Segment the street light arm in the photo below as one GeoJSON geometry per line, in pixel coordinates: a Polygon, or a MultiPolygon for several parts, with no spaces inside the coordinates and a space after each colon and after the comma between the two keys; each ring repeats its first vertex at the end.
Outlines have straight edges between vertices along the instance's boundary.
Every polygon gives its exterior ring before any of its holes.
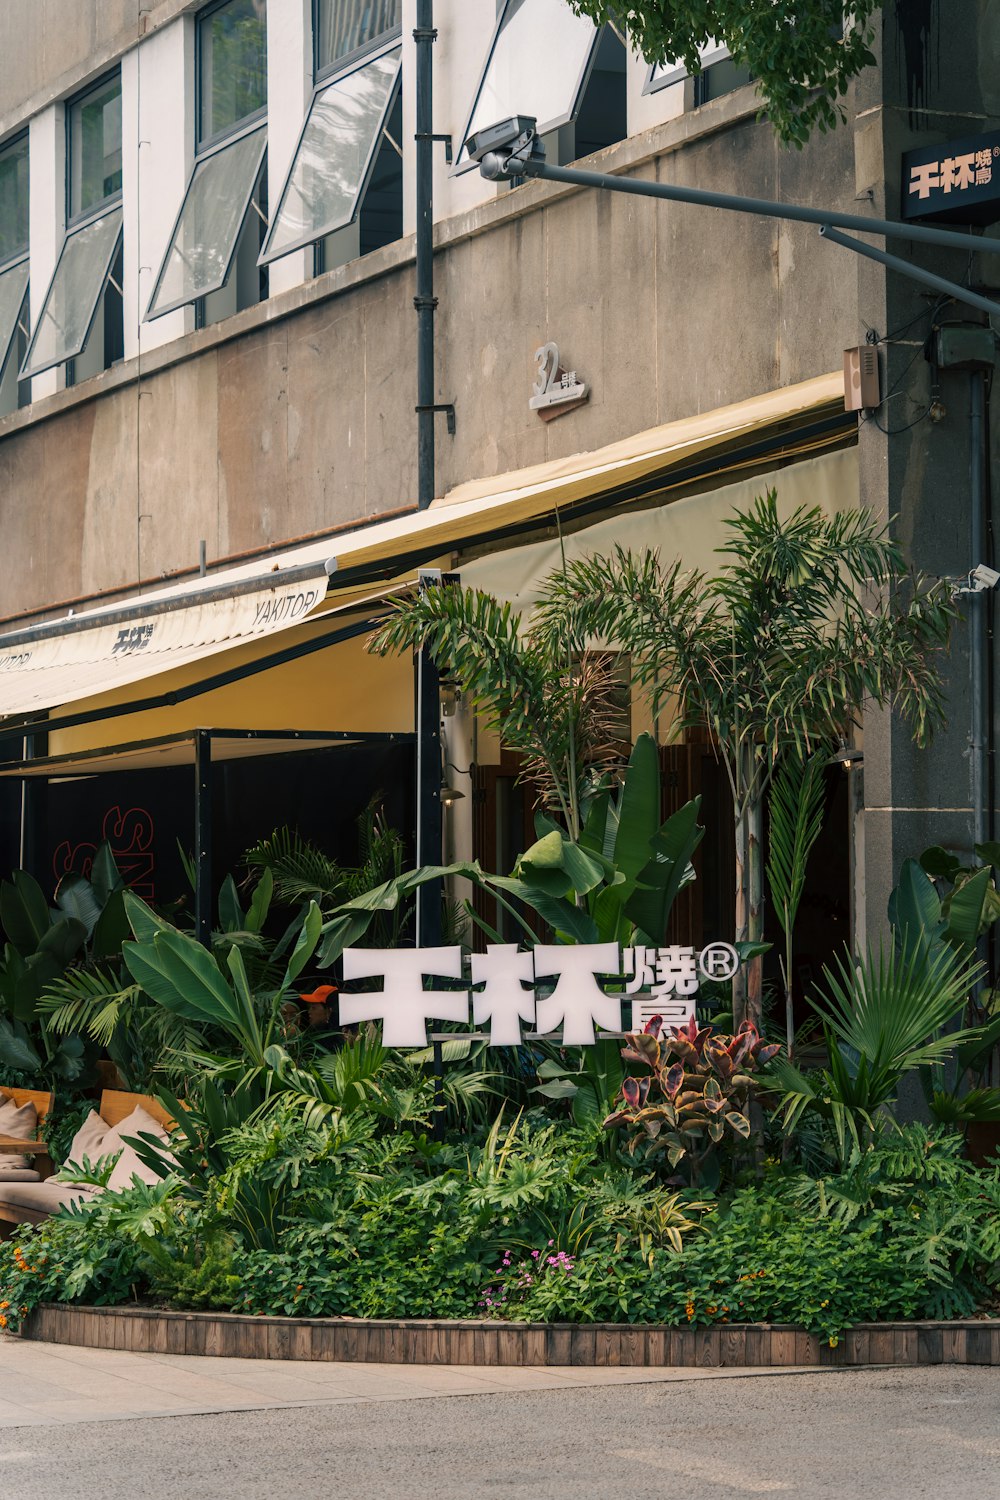
{"type": "Polygon", "coordinates": [[[910,224],[867,217],[862,215],[723,193],[576,168],[561,167],[550,164],[539,154],[519,154],[509,159],[503,175],[509,177],[524,176],[581,187],[587,187],[709,207],[831,228],[848,229],[882,237],[936,245],[969,253],[1000,254],[1000,241],[924,225],[910,224]]]}

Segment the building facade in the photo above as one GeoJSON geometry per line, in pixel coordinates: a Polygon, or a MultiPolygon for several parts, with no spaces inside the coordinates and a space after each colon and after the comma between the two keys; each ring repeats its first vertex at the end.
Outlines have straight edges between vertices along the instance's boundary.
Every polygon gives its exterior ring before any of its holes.
{"type": "MultiPolygon", "coordinates": [[[[924,356],[938,324],[984,320],[916,282],[819,239],[814,226],[547,183],[489,184],[462,153],[469,130],[516,112],[537,117],[550,161],[895,220],[901,215],[903,153],[1000,127],[999,24],[987,0],[887,4],[879,26],[878,61],[850,90],[841,126],[798,151],[781,148],[760,113],[756,90],[720,48],[706,53],[701,77],[647,65],[609,25],[597,30],[560,0],[438,0],[434,7],[434,156],[436,504],[417,514],[415,248],[416,0],[80,0],[9,0],[0,19],[0,531],[3,541],[0,707],[9,733],[5,824],[8,864],[26,856],[56,874],[110,828],[147,864],[153,836],[132,831],[173,777],[158,822],[171,830],[183,789],[215,775],[216,868],[262,831],[258,821],[319,817],[316,836],[340,838],[373,790],[394,787],[393,816],[415,820],[413,668],[365,656],[362,627],[388,588],[408,586],[421,566],[439,566],[523,604],[564,548],[649,544],[709,567],[732,508],[774,483],[781,505],[870,506],[887,520],[918,570],[961,580],[991,546],[988,417],[975,428],[976,370],[937,367],[924,356]],[[844,412],[842,351],[867,342],[879,354],[882,402],[863,414],[844,412]],[[548,407],[536,397],[563,378],[586,394],[548,407]],[[217,732],[216,762],[198,761],[198,733],[217,732]]],[[[840,937],[878,933],[898,863],[933,842],[964,849],[993,819],[992,722],[988,719],[981,821],[974,820],[970,626],[962,620],[949,655],[949,728],[923,753],[891,716],[870,714],[859,730],[865,770],[831,794],[830,888],[817,889],[813,922],[840,937]]],[[[513,768],[463,704],[445,716],[444,777],[466,792],[445,814],[446,850],[503,863],[526,820],[513,768]]],[[[887,248],[946,278],[988,288],[1000,270],[994,258],[902,242],[887,248]]],[[[709,746],[664,747],[665,799],[700,789],[722,817],[709,746]]],[[[703,927],[727,911],[729,871],[703,869],[703,927]]],[[[984,612],[981,692],[992,702],[991,604],[984,612]]]]}

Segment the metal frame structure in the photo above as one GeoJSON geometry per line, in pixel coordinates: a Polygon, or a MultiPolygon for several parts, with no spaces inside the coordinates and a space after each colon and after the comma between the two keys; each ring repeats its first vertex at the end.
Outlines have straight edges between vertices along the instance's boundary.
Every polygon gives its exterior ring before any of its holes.
{"type": "Polygon", "coordinates": [[[4,377],[16,340],[20,319],[28,299],[30,284],[30,254],[26,251],[0,268],[0,280],[23,267],[25,271],[23,290],[9,335],[4,339],[2,330],[0,330],[0,381],[4,377]]]}

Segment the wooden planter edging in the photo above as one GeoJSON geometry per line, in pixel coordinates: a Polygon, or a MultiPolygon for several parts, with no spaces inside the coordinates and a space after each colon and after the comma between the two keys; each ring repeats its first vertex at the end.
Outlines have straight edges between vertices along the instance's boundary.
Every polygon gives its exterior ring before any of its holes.
{"type": "Polygon", "coordinates": [[[45,1304],[28,1318],[22,1336],[40,1341],[136,1352],[349,1362],[516,1366],[610,1366],[747,1367],[960,1364],[1000,1365],[1000,1320],[860,1325],[847,1332],[836,1347],[789,1325],[733,1325],[686,1329],[609,1324],[517,1324],[470,1320],[402,1320],[304,1319],[211,1313],[162,1312],[143,1308],[100,1308],[45,1304]]]}

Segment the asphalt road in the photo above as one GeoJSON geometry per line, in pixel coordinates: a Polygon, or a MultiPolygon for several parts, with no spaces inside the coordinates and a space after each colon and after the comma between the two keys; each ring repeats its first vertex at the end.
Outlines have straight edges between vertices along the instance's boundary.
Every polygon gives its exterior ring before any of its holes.
{"type": "Polygon", "coordinates": [[[0,1434],[2,1494],[22,1500],[309,1500],[333,1496],[340,1500],[471,1500],[497,1496],[519,1500],[648,1500],[652,1497],[723,1500],[730,1496],[787,1495],[799,1500],[910,1499],[991,1500],[1000,1496],[1000,1369],[939,1367],[919,1370],[855,1371],[446,1398],[8,1429],[0,1434]]]}

